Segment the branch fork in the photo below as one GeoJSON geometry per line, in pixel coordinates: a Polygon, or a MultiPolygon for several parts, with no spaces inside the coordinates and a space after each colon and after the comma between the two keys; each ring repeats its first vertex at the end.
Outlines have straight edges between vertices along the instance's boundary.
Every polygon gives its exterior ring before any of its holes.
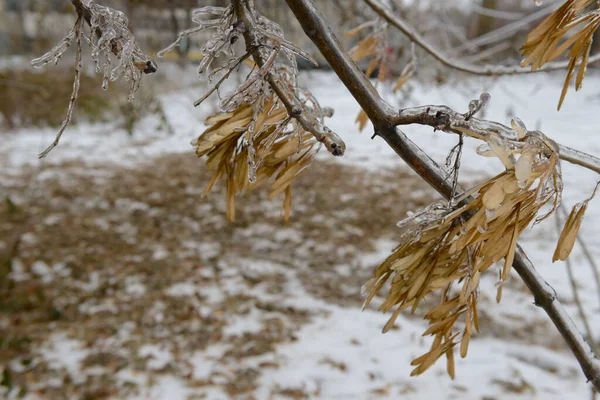
{"type": "MultiPolygon", "coordinates": [[[[508,138],[518,135],[515,131],[501,124],[471,117],[467,119],[464,114],[460,114],[444,106],[424,106],[394,111],[378,94],[353,61],[343,50],[339,42],[312,1],[308,0],[285,0],[307,35],[314,43],[373,123],[377,135],[382,137],[406,163],[445,197],[451,200],[455,189],[446,179],[447,175],[429,156],[396,127],[400,125],[418,124],[431,126],[452,133],[464,134],[481,139],[492,133],[508,138]]],[[[537,305],[544,309],[577,359],[585,376],[600,391],[600,362],[556,297],[555,291],[539,274],[520,246],[516,245],[513,266],[531,292],[537,305]]],[[[581,165],[600,173],[600,159],[558,144],[561,159],[581,165]]],[[[419,45],[423,44],[411,31],[407,31],[406,26],[399,24],[402,31],[419,45]]],[[[376,0],[366,0],[370,6],[379,4],[376,0]]],[[[390,19],[386,12],[385,18],[390,19]]]]}

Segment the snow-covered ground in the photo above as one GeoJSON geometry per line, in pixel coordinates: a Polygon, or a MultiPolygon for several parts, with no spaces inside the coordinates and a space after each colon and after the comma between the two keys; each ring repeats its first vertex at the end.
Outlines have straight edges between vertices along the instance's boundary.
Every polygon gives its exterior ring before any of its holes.
{"type": "MultiPolygon", "coordinates": [[[[199,324],[213,316],[215,304],[222,304],[224,296],[248,296],[257,301],[310,314],[310,318],[282,317],[292,337],[257,355],[231,356],[232,349],[217,341],[202,346],[202,350],[187,348],[183,355],[165,339],[159,345],[140,342],[137,357],[148,361],[142,369],[130,365],[119,370],[114,378],[123,385],[134,381],[140,389],[130,398],[149,399],[216,399],[237,398],[270,399],[299,398],[324,399],[435,398],[487,399],[534,398],[544,399],[587,398],[591,392],[577,364],[542,311],[532,304],[532,299],[515,274],[500,304],[495,303],[494,275],[482,279],[482,334],[472,339],[468,357],[458,361],[456,380],[449,379],[442,361],[422,376],[410,378],[410,361],[428,350],[430,338],[420,338],[426,324],[417,316],[403,315],[398,319],[397,328],[383,336],[380,332],[388,317],[370,309],[360,311],[360,283],[349,289],[348,303],[313,294],[302,281],[304,267],[291,268],[283,261],[264,260],[256,255],[270,245],[275,254],[279,244],[305,240],[293,226],[274,228],[261,220],[261,213],[252,213],[254,220],[231,231],[238,241],[265,236],[264,242],[253,242],[247,252],[230,255],[215,238],[195,235],[178,249],[154,248],[146,261],[158,271],[177,262],[176,252],[196,252],[203,262],[220,266],[219,281],[205,268],[201,280],[194,271],[163,291],[166,298],[203,298],[198,305],[199,324]],[[248,286],[246,275],[277,277],[279,289],[271,292],[264,284],[248,286]],[[184,358],[189,374],[171,373],[169,367],[184,358]],[[152,371],[162,372],[151,379],[152,371]]],[[[141,166],[151,167],[157,158],[177,153],[187,160],[194,157],[190,143],[204,128],[202,121],[211,108],[196,110],[191,104],[199,88],[167,94],[161,98],[175,135],[155,130],[156,122],[149,118],[140,125],[132,138],[110,126],[74,126],[67,130],[59,147],[46,159],[38,162],[36,155],[52,141],[55,133],[52,129],[28,130],[2,134],[0,153],[0,197],[11,196],[11,189],[27,170],[32,175],[31,186],[58,177],[68,183],[71,176],[88,176],[108,180],[141,166]]],[[[416,86],[406,104],[390,96],[389,101],[400,106],[443,104],[465,111],[469,102],[485,90],[493,96],[484,117],[507,124],[516,115],[531,129],[539,129],[559,143],[599,155],[600,147],[596,132],[600,115],[600,77],[588,75],[580,92],[570,91],[560,113],[556,108],[563,76],[540,75],[494,80],[470,79],[459,85],[435,87],[416,86]]],[[[324,151],[320,158],[371,174],[407,168],[381,139],[370,140],[370,127],[360,134],[354,121],[360,108],[333,74],[312,72],[302,76],[321,103],[337,110],[328,125],[346,140],[347,152],[343,158],[331,160],[324,151]]],[[[550,263],[557,236],[552,220],[527,231],[520,242],[540,272],[555,289],[577,324],[581,326],[563,263],[550,263]]],[[[82,341],[69,334],[81,327],[60,326],[40,347],[38,356],[76,380],[94,373],[83,369],[82,362],[90,353],[82,341]]],[[[245,313],[228,315],[225,307],[218,316],[228,320],[222,333],[243,349],[245,335],[268,334],[268,312],[250,307],[245,313]]],[[[600,340],[598,290],[580,249],[576,247],[572,257],[578,287],[596,338],[600,340]]],[[[332,266],[332,278],[368,271],[384,259],[394,245],[393,239],[381,237],[374,249],[332,266]]],[[[591,172],[563,163],[564,201],[568,208],[590,195],[597,179],[591,172]]],[[[457,137],[411,125],[402,129],[434,158],[442,163],[457,137]]],[[[471,183],[502,170],[501,163],[475,154],[476,141],[468,140],[462,163],[462,180],[471,183]]],[[[66,268],[56,260],[52,266],[41,260],[29,264],[16,260],[10,277],[19,283],[38,278],[49,282],[60,279],[66,268]]],[[[600,205],[597,199],[590,204],[582,230],[596,259],[600,259],[599,235],[600,205]]],[[[102,338],[106,350],[120,348],[132,330],[143,328],[123,325],[113,337],[102,338]]],[[[124,275],[124,293],[134,299],[150,290],[147,283],[124,275]]],[[[79,305],[80,313],[125,312],[115,305],[89,302],[79,305]]],[[[147,318],[168,318],[165,301],[157,300],[147,318]]],[[[121,201],[114,203],[128,212],[147,211],[148,204],[121,201]]],[[[78,277],[78,284],[93,288],[99,276],[90,271],[89,276],[78,277]]],[[[306,248],[305,241],[294,244],[309,261],[318,244],[306,248]]],[[[344,218],[333,214],[320,217],[335,227],[344,227],[344,218]]],[[[93,222],[111,232],[113,220],[93,222]]],[[[183,194],[194,189],[194,181],[182,184],[183,194]]],[[[14,359],[4,367],[25,368],[14,359]]],[[[51,226],[56,220],[33,221],[51,226]]],[[[32,392],[30,398],[52,398],[32,392]]],[[[36,246],[34,234],[25,245],[36,246]]],[[[209,211],[214,214],[224,212],[217,207],[209,211]]],[[[140,226],[120,227],[139,231],[140,226]]],[[[111,264],[110,253],[102,262],[111,264]]],[[[9,244],[2,240],[0,251],[9,244]]],[[[389,226],[397,222],[390,215],[389,226]]],[[[33,388],[42,382],[29,382],[33,388]]]]}

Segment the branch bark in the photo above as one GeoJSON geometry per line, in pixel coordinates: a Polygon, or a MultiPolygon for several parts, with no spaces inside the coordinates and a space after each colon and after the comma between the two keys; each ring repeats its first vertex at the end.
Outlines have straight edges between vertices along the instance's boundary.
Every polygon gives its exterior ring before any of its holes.
{"type": "MultiPolygon", "coordinates": [[[[285,0],[306,33],[315,44],[374,124],[376,135],[381,136],[405,161],[413,169],[445,197],[449,198],[452,194],[452,185],[446,180],[443,170],[422,150],[412,142],[399,130],[395,126],[397,114],[383,101],[374,88],[347,54],[343,51],[339,42],[325,20],[311,0],[285,0]]],[[[596,389],[600,389],[600,362],[556,297],[555,291],[541,276],[519,246],[516,253],[513,266],[533,295],[536,305],[544,309],[577,359],[585,375],[596,389]]],[[[414,123],[423,123],[416,119],[414,123]]]]}
{"type": "MultiPolygon", "coordinates": [[[[547,63],[545,67],[533,71],[519,66],[514,66],[510,67],[493,65],[482,66],[478,66],[462,62],[451,58],[443,53],[432,45],[411,26],[387,7],[376,0],[364,0],[379,16],[400,30],[411,40],[441,63],[451,68],[470,74],[485,76],[490,76],[513,75],[535,73],[563,69],[567,68],[569,62],[559,62],[547,63]]],[[[589,58],[588,64],[600,61],[600,55],[596,55],[589,58]]]]}
{"type": "Polygon", "coordinates": [[[91,11],[88,6],[84,4],[82,0],[71,0],[79,16],[83,17],[87,24],[91,26],[91,19],[92,15],[91,11]]]}

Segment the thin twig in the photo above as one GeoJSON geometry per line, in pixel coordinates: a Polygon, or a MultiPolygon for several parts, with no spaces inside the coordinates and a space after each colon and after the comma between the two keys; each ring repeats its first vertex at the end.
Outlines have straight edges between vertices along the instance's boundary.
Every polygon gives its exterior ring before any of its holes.
{"type": "Polygon", "coordinates": [[[463,148],[464,144],[463,135],[459,133],[459,140],[457,144],[451,150],[447,158],[446,162],[446,166],[449,167],[451,166],[452,184],[453,189],[450,198],[451,199],[455,198],[458,190],[458,182],[461,163],[463,148]],[[452,158],[455,154],[454,162],[452,162],[452,158]]]}
{"type": "MultiPolygon", "coordinates": [[[[368,80],[352,60],[342,49],[336,37],[331,30],[327,22],[310,0],[285,0],[300,23],[304,31],[319,49],[325,58],[373,123],[377,135],[382,137],[406,163],[445,197],[450,198],[453,190],[452,186],[445,178],[444,171],[423,151],[398,130],[392,122],[395,113],[390,111],[391,107],[380,97],[368,80]]],[[[533,295],[535,303],[547,313],[578,361],[584,374],[596,388],[600,390],[600,362],[556,297],[555,291],[536,270],[521,248],[518,245],[513,266],[533,295]]]]}
{"type": "MultiPolygon", "coordinates": [[[[478,66],[462,62],[451,58],[443,53],[432,45],[410,25],[391,10],[376,0],[364,0],[378,15],[400,30],[410,39],[419,45],[419,46],[441,63],[451,68],[470,74],[486,76],[516,75],[564,69],[569,65],[569,61],[565,62],[561,62],[547,63],[545,67],[534,71],[518,66],[509,67],[496,65],[478,66]]],[[[589,58],[588,64],[600,61],[600,54],[589,58]]]]}
{"type": "MultiPolygon", "coordinates": [[[[263,65],[259,66],[259,70],[252,74],[249,74],[245,81],[240,85],[234,93],[227,97],[223,100],[222,104],[227,104],[231,102],[234,97],[240,93],[243,93],[255,83],[259,81],[262,81],[269,72],[278,56],[281,48],[280,44],[275,42],[275,40],[271,40],[273,43],[272,51],[266,59],[263,59],[263,65]]],[[[253,49],[249,49],[247,53],[248,55],[253,49]]]]}
{"type": "Polygon", "coordinates": [[[194,102],[194,106],[197,107],[209,97],[213,93],[218,90],[223,82],[228,79],[232,72],[245,60],[250,56],[250,53],[247,53],[242,56],[238,58],[234,64],[207,92],[207,93],[198,100],[194,102]]]}
{"type": "MultiPolygon", "coordinates": [[[[585,241],[581,235],[577,235],[577,239],[582,249],[583,253],[587,260],[591,268],[594,278],[596,285],[596,293],[600,296],[600,271],[594,257],[592,255],[585,241]]],[[[564,213],[566,214],[566,210],[564,210],[564,206],[561,205],[563,208],[564,213]]]]}
{"type": "Polygon", "coordinates": [[[82,46],[83,18],[79,16],[75,24],[76,32],[76,44],[75,67],[75,75],[71,97],[70,98],[66,116],[52,144],[39,154],[40,159],[45,158],[59,143],[62,135],[71,121],[75,105],[77,101],[81,82],[82,64],[82,55],[81,57],[82,46]]]}

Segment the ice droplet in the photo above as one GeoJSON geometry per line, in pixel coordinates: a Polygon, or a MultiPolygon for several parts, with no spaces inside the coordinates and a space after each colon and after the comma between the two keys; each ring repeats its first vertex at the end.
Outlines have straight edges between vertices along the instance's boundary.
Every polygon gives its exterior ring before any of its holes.
{"type": "Polygon", "coordinates": [[[468,107],[470,113],[474,113],[479,106],[479,101],[477,100],[471,100],[468,107]]]}
{"type": "Polygon", "coordinates": [[[482,107],[486,106],[490,101],[491,100],[491,96],[489,93],[485,92],[480,95],[480,99],[479,100],[482,107]]]}

